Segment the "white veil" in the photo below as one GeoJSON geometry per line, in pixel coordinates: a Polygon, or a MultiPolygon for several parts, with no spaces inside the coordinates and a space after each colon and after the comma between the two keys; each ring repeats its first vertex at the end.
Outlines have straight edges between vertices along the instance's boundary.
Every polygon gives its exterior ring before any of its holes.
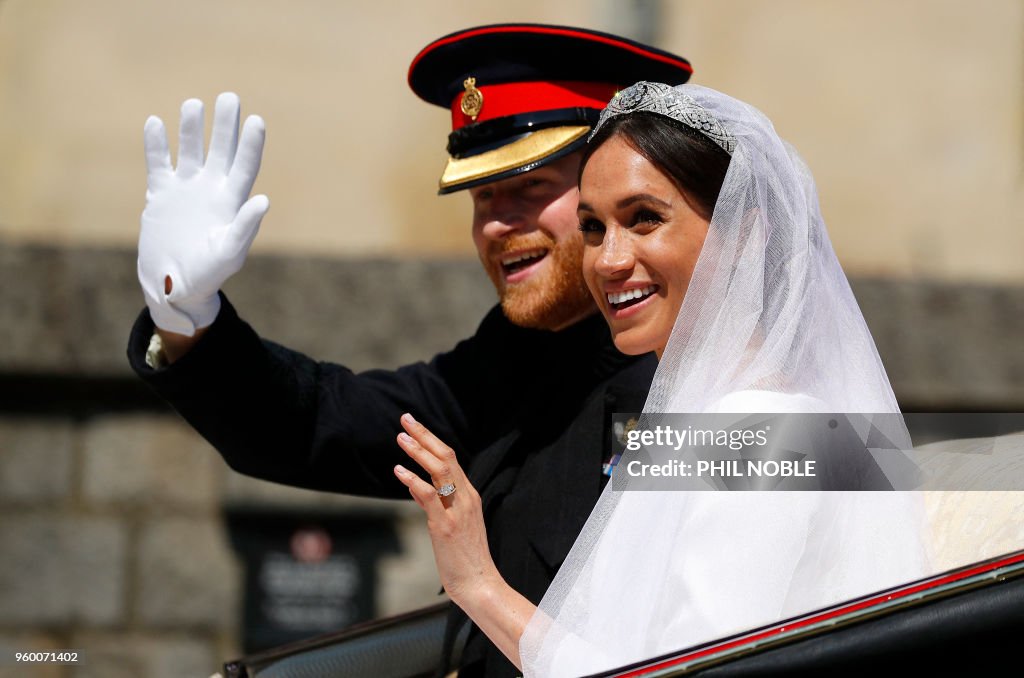
{"type": "MultiPolygon", "coordinates": [[[[901,492],[810,492],[614,491],[610,482],[520,641],[525,675],[556,676],[580,675],[629,663],[741,631],[930,574],[922,537],[922,510],[913,494],[901,492]]],[[[732,158],[696,268],[644,408],[645,415],[664,412],[813,412],[898,413],[897,404],[873,341],[827,236],[811,174],[794,150],[778,137],[770,121],[753,107],[703,86],[637,83],[611,101],[598,126],[611,117],[641,110],[669,116],[704,134],[731,153],[732,158]]]]}

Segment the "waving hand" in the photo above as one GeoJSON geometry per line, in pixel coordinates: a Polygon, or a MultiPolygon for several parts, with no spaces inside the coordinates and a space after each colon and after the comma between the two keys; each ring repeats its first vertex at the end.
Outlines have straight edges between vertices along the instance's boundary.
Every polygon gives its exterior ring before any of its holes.
{"type": "Polygon", "coordinates": [[[520,668],[519,643],[526,624],[537,607],[507,584],[495,565],[489,550],[480,496],[461,467],[453,450],[407,413],[400,420],[405,432],[398,436],[397,442],[409,457],[425,470],[432,481],[428,482],[401,466],[394,467],[395,475],[409,490],[413,498],[424,511],[440,578],[446,592],[514,664],[520,668]]]}
{"type": "Polygon", "coordinates": [[[209,153],[203,162],[203,102],[193,98],[182,104],[177,167],[172,167],[165,126],[155,115],[147,119],[144,130],[148,183],[139,241],[138,275],[154,324],[164,330],[189,336],[214,321],[221,305],[217,292],[229,277],[240,270],[270,202],[264,194],[248,198],[259,171],[265,136],[265,124],[259,116],[249,116],[239,137],[240,103],[235,93],[224,93],[217,97],[209,153]]]}

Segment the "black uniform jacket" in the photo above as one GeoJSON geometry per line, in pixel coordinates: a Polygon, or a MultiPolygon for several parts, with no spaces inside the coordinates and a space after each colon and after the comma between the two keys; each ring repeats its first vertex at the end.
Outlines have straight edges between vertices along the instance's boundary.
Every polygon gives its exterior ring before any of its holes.
{"type": "MultiPolygon", "coordinates": [[[[541,599],[595,503],[606,480],[601,467],[611,454],[611,414],[641,411],[655,368],[654,356],[625,357],[614,348],[605,321],[597,314],[561,332],[531,330],[512,325],[497,306],[485,317],[475,335],[426,363],[409,364],[394,371],[374,370],[356,374],[342,366],[320,362],[260,338],[223,297],[221,312],[204,337],[188,354],[165,369],[151,370],[143,360],[154,326],[145,309],[132,328],[128,352],[132,367],[220,452],[231,468],[247,475],[304,488],[377,497],[410,498],[406,489],[392,476],[395,463],[413,466],[395,442],[401,413],[410,412],[455,450],[481,495],[491,551],[497,566],[510,585],[536,604],[541,599]]],[[[460,675],[514,676],[519,672],[473,627],[464,652],[460,675]]],[[[455,612],[450,627],[464,620],[455,612]]]]}

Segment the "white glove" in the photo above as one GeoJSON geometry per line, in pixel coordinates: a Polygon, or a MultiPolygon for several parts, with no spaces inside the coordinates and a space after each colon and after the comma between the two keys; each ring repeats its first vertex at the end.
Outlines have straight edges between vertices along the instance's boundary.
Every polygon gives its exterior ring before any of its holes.
{"type": "Polygon", "coordinates": [[[259,170],[265,135],[264,121],[258,116],[247,117],[239,140],[239,99],[234,93],[223,93],[217,98],[208,157],[203,165],[204,116],[202,102],[192,98],[182,104],[177,168],[172,168],[164,123],[153,115],[145,122],[144,135],[148,176],[148,187],[139,240],[138,275],[154,324],[161,329],[191,337],[197,329],[212,324],[220,308],[219,289],[230,276],[239,271],[270,202],[264,194],[247,199],[259,170]]]}

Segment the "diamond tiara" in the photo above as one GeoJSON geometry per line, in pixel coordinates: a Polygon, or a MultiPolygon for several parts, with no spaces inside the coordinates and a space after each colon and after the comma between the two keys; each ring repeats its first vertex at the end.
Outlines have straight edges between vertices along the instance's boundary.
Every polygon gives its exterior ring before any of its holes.
{"type": "Polygon", "coordinates": [[[621,115],[643,111],[665,116],[680,122],[704,135],[731,156],[736,146],[736,140],[715,117],[690,96],[666,84],[641,81],[617,93],[602,112],[599,119],[590,136],[591,139],[608,120],[621,115]]]}

